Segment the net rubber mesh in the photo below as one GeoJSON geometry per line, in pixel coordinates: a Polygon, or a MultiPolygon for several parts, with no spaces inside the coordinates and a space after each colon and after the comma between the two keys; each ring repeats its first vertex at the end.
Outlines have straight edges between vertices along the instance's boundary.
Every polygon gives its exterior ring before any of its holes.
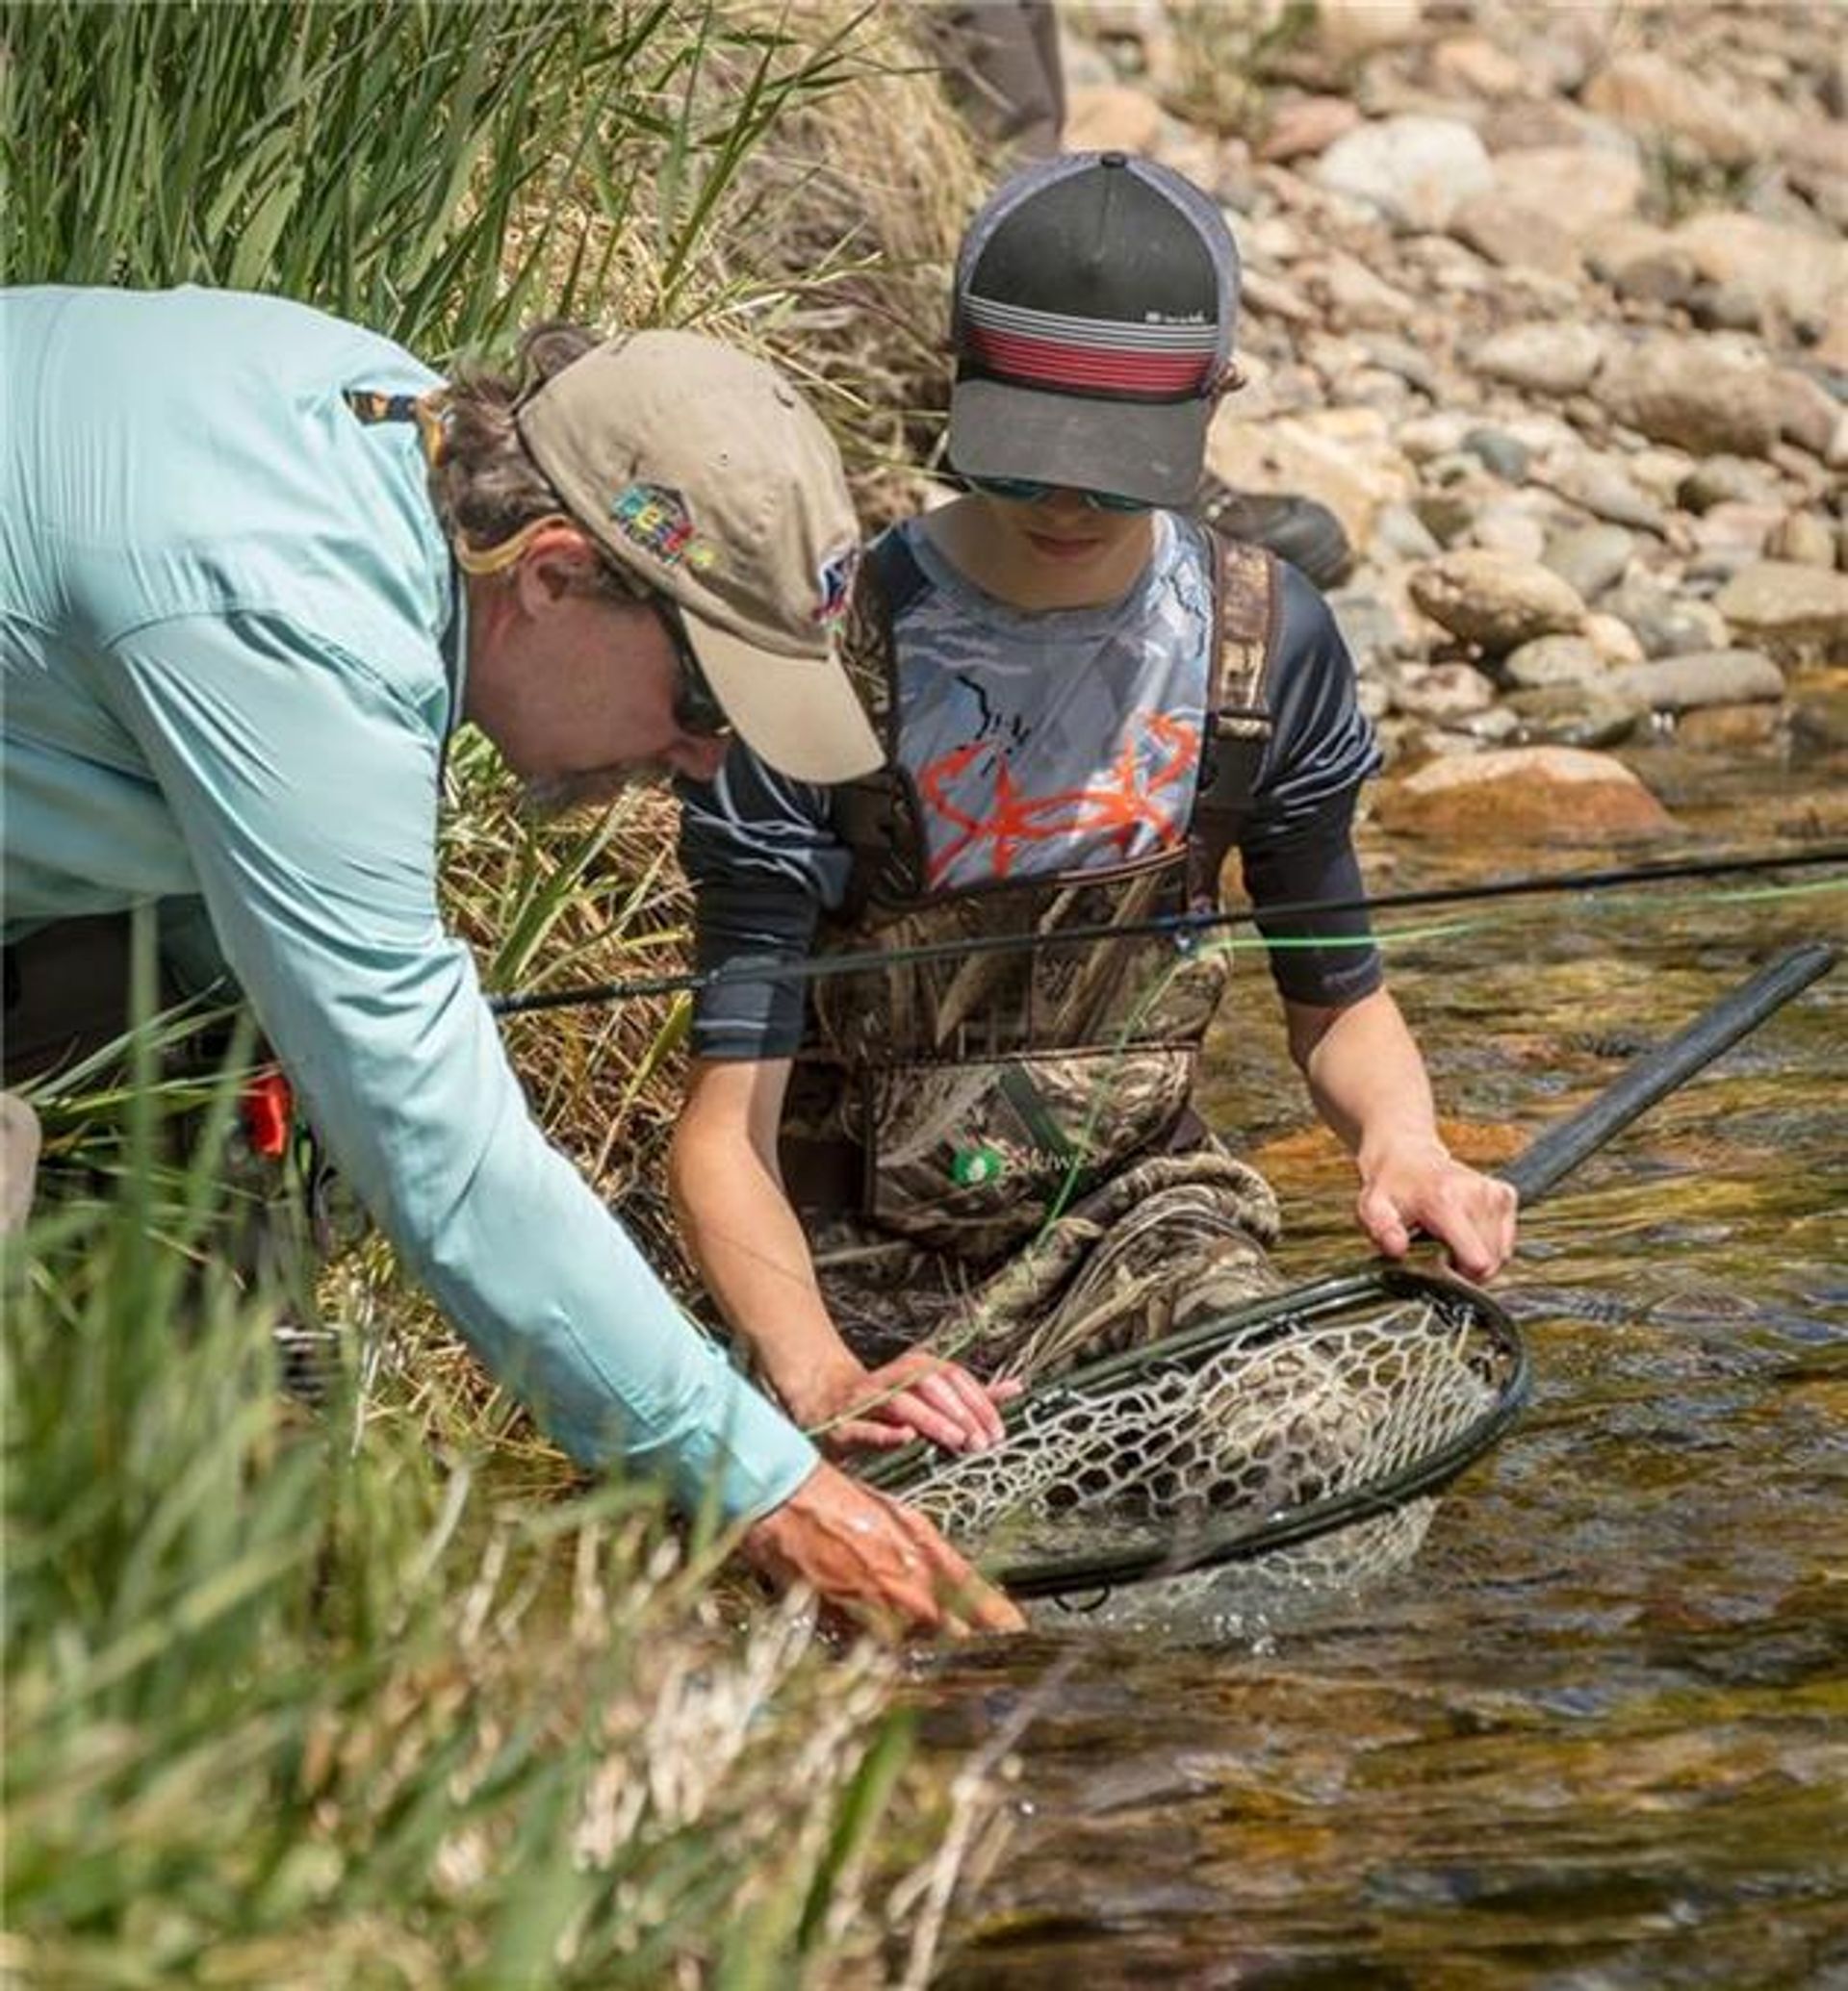
{"type": "Polygon", "coordinates": [[[1324,1582],[1350,1581],[1397,1566],[1417,1549],[1434,1503],[1426,1495],[1489,1444],[1517,1410],[1526,1384],[1526,1359],[1513,1324],[1494,1302],[1460,1283],[1426,1275],[1381,1271],[1296,1289],[1135,1353],[1080,1369],[1031,1391],[1011,1416],[1003,1442],[980,1454],[917,1456],[884,1483],[931,1519],[964,1553],[1020,1595],[1055,1595],[1261,1556],[1268,1576],[1324,1582]]]}

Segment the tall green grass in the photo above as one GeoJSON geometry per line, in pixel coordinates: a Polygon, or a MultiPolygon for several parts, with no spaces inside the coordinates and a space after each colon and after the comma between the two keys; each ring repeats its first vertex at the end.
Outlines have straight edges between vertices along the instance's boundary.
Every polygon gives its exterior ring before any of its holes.
{"type": "MultiPolygon", "coordinates": [[[[925,1981],[978,1797],[911,1764],[887,1664],[864,1649],[824,1660],[804,1624],[718,1578],[718,1546],[679,1544],[650,1493],[618,1482],[588,1491],[486,1390],[373,1238],[326,1271],[321,1290],[349,1332],[334,1397],[312,1412],[282,1395],[271,1334],[284,1295],[229,1270],[221,1155],[229,1095],[159,1083],[146,1046],[128,1085],[96,1068],[52,1088],[52,1160],[67,1187],[4,1258],[6,1892],[0,1977],[48,1985],[735,1986],[925,1981]],[[162,1121],[165,1104],[209,1116],[194,1146],[162,1121]]],[[[831,152],[830,109],[877,70],[892,16],[832,0],[585,0],[114,6],[49,0],[0,7],[0,272],[9,281],[242,284],[293,295],[391,333],[432,361],[500,345],[531,317],[706,324],[804,361],[851,402],[868,340],[844,286],[878,289],[860,183],[906,209],[890,159],[929,135],[885,133],[857,159],[831,152]]],[[[454,757],[445,838],[448,910],[496,985],[623,973],[680,945],[686,907],[660,797],[629,797],[605,820],[527,832],[485,747],[465,741],[454,757]]],[[[511,1042],[536,1110],[664,1260],[672,1253],[649,1175],[685,1016],[664,1006],[521,1026],[511,1042]]]]}
{"type": "MultiPolygon", "coordinates": [[[[484,1454],[432,1451],[418,1421],[378,1408],[358,1427],[350,1378],[312,1413],[280,1393],[270,1337],[275,1303],[185,1248],[209,1233],[218,1187],[209,1165],[192,1171],[184,1236],[163,1238],[140,1168],[110,1203],[49,1215],[6,1256],[0,1402],[6,1437],[6,1970],[10,1981],[64,1985],[783,1985],[827,1981],[853,1956],[871,1969],[908,1926],[887,1904],[914,1867],[929,1871],[938,1800],[907,1768],[907,1723],[887,1710],[887,1665],[864,1650],[825,1664],[802,1623],[782,1608],[728,1632],[712,1586],[716,1553],[678,1547],[652,1493],[621,1483],[539,1504],[501,1489],[484,1454]]],[[[130,1139],[145,1159],[154,1147],[153,1112],[140,1106],[130,1139]]]]}
{"type": "Polygon", "coordinates": [[[461,347],[495,345],[531,316],[679,320],[703,305],[712,275],[714,231],[747,222],[735,204],[747,164],[779,121],[853,74],[854,15],[795,33],[769,12],[681,0],[320,0],[318,4],[221,5],[196,0],[140,6],[15,0],[0,12],[0,267],[8,280],[162,286],[185,281],[283,293],[372,326],[441,361],[461,347]]]}

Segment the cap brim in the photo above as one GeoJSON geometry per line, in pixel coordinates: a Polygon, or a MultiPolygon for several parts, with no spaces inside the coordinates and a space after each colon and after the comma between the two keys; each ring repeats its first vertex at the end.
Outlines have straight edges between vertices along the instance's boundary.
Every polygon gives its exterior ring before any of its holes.
{"type": "Polygon", "coordinates": [[[962,474],[1028,479],[1068,488],[1111,493],[1164,506],[1183,506],[1193,499],[1202,475],[1206,435],[1216,402],[1209,396],[1179,402],[1136,403],[1041,392],[983,378],[964,378],[953,388],[948,437],[948,461],[962,474]]]}
{"type": "Polygon", "coordinates": [[[701,666],[738,736],[771,768],[796,780],[833,784],[867,775],[886,762],[886,752],[841,664],[833,657],[794,657],[757,647],[702,618],[681,603],[682,619],[701,666]]]}

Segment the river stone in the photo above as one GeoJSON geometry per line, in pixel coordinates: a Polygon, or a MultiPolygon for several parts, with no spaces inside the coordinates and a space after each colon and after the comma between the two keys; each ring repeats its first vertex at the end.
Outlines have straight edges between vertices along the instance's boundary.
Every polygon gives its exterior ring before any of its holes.
{"type": "Polygon", "coordinates": [[[1145,91],[1121,83],[1071,89],[1062,140],[1069,150],[1121,151],[1132,155],[1154,152],[1163,139],[1166,121],[1160,103],[1145,91]]]}
{"type": "Polygon", "coordinates": [[[1537,563],[1544,548],[1546,533],[1543,522],[1517,498],[1488,502],[1476,515],[1470,535],[1471,544],[1523,562],[1537,563]]]}
{"type": "Polygon", "coordinates": [[[1428,65],[1433,85],[1445,94],[1501,99],[1518,97],[1528,88],[1528,74],[1515,58],[1480,33],[1450,36],[1436,43],[1428,53],[1428,65]]]}
{"type": "Polygon", "coordinates": [[[1550,537],[1542,555],[1543,564],[1565,579],[1585,602],[1591,602],[1621,580],[1634,553],[1636,543],[1631,534],[1616,524],[1598,523],[1565,528],[1550,537]]]}
{"type": "Polygon", "coordinates": [[[1381,50],[1400,46],[1419,38],[1424,31],[1424,0],[1319,0],[1314,12],[1314,37],[1318,47],[1339,64],[1381,50]]]}
{"type": "Polygon", "coordinates": [[[1782,508],[1774,504],[1727,502],[1712,507],[1702,516],[1694,531],[1695,544],[1704,553],[1722,549],[1735,549],[1740,556],[1733,561],[1734,568],[1761,555],[1768,536],[1784,516],[1782,508]]]}
{"type": "Polygon", "coordinates": [[[1441,759],[1379,785],[1373,818],[1388,832],[1462,841],[1488,849],[1544,841],[1573,844],[1658,838],[1676,834],[1677,825],[1636,775],[1611,756],[1567,747],[1542,746],[1491,751],[1470,757],[1441,759]]]}
{"type": "Polygon", "coordinates": [[[1780,369],[1775,375],[1774,395],[1780,432],[1787,440],[1835,467],[1838,463],[1838,440],[1845,415],[1840,401],[1817,381],[1792,369],[1780,369]]]}
{"type": "Polygon", "coordinates": [[[1732,649],[1686,653],[1615,671],[1609,676],[1612,690],[1639,699],[1656,711],[1678,712],[1700,706],[1736,704],[1782,700],[1784,690],[1783,675],[1766,655],[1752,650],[1732,649]]]}
{"type": "Polygon", "coordinates": [[[1588,638],[1572,635],[1542,636],[1519,647],[1500,662],[1499,675],[1504,683],[1515,689],[1530,689],[1558,684],[1582,684],[1602,679],[1607,675],[1607,666],[1588,638]]]}
{"type": "Polygon", "coordinates": [[[1476,645],[1491,656],[1500,656],[1539,636],[1579,631],[1585,617],[1584,603],[1567,582],[1537,563],[1477,549],[1450,552],[1412,572],[1407,583],[1416,607],[1452,634],[1476,645]]]}
{"type": "Polygon", "coordinates": [[[1588,83],[1580,97],[1585,107],[1644,137],[1655,135],[1676,139],[1721,166],[1743,166],[1755,162],[1764,147],[1766,133],[1734,93],[1710,84],[1670,58],[1645,49],[1619,54],[1588,83]]]}
{"type": "Polygon", "coordinates": [[[1424,561],[1439,556],[1442,547],[1416,511],[1408,505],[1396,504],[1383,507],[1374,523],[1373,533],[1369,551],[1401,562],[1424,561]]]}
{"type": "Polygon", "coordinates": [[[1715,606],[1738,633],[1784,664],[1848,661],[1848,574],[1785,561],[1762,561],[1737,572],[1718,596],[1715,606]]]}
{"type": "Polygon", "coordinates": [[[1495,703],[1496,688],[1486,676],[1468,664],[1455,662],[1435,665],[1416,678],[1409,678],[1396,689],[1394,704],[1400,711],[1447,725],[1485,710],[1495,703]]]}
{"type": "Polygon", "coordinates": [[[1450,218],[1449,232],[1488,260],[1501,267],[1536,270],[1551,276],[1571,281],[1582,275],[1582,257],[1571,233],[1541,208],[1492,189],[1462,203],[1450,218]]]}
{"type": "Polygon", "coordinates": [[[1787,716],[1778,703],[1760,702],[1752,704],[1709,706],[1686,710],[1677,720],[1675,737],[1679,745],[1704,751],[1736,752],[1774,746],[1783,740],[1787,716]]]}
{"type": "Polygon", "coordinates": [[[1792,510],[1782,519],[1767,537],[1764,548],[1767,558],[1827,569],[1836,565],[1837,533],[1825,519],[1811,511],[1792,510]]]}
{"type": "Polygon", "coordinates": [[[1322,154],[1313,173],[1320,186],[1375,206],[1395,225],[1409,232],[1441,231],[1463,202],[1492,186],[1495,172],[1480,140],[1469,125],[1453,119],[1413,115],[1384,118],[1345,135],[1322,154]]]}
{"type": "Polygon", "coordinates": [[[1645,661],[1645,652],[1634,631],[1617,616],[1601,612],[1593,612],[1587,616],[1584,634],[1603,662],[1610,668],[1645,661]]]}
{"type": "Polygon", "coordinates": [[[1640,248],[1632,252],[1600,258],[1601,266],[1618,295],[1633,301],[1665,306],[1685,305],[1693,295],[1701,279],[1691,254],[1665,240],[1661,244],[1640,248]]]}
{"type": "Polygon", "coordinates": [[[1726,501],[1751,502],[1771,500],[1775,493],[1775,479],[1762,464],[1724,453],[1706,457],[1690,469],[1678,487],[1677,499],[1681,508],[1699,514],[1726,501]]]}
{"type": "Polygon", "coordinates": [[[1523,444],[1504,430],[1487,426],[1477,426],[1468,431],[1461,440],[1461,450],[1473,455],[1497,476],[1509,483],[1519,483],[1526,477],[1530,462],[1530,453],[1523,444]]]}
{"type": "Polygon", "coordinates": [[[1739,351],[1736,342],[1716,336],[1662,334],[1607,356],[1591,388],[1596,400],[1623,423],[1653,440],[1672,444],[1697,454],[1726,453],[1764,457],[1779,438],[1779,410],[1773,370],[1739,351]]]}
{"type": "Polygon", "coordinates": [[[1780,317],[1813,331],[1825,324],[1835,302],[1848,292],[1848,248],[1833,233],[1780,224],[1749,214],[1710,211],[1683,222],[1674,233],[1674,241],[1688,254],[1700,275],[1718,287],[1743,293],[1758,319],[1770,324],[1780,317]]]}
{"type": "Polygon", "coordinates": [[[1638,490],[1623,465],[1608,455],[1579,450],[1549,463],[1537,480],[1581,509],[1613,524],[1661,534],[1665,523],[1661,507],[1638,490]]]}
{"type": "Polygon", "coordinates": [[[1616,746],[1631,738],[1648,716],[1648,708],[1638,701],[1617,695],[1603,684],[1557,684],[1526,688],[1508,695],[1501,707],[1515,720],[1522,740],[1592,750],[1616,746]]]}
{"type": "Polygon", "coordinates": [[[1256,153],[1261,161],[1279,164],[1322,153],[1335,141],[1362,123],[1362,114],[1348,98],[1316,95],[1286,102],[1276,110],[1256,153]]]}
{"type": "Polygon", "coordinates": [[[1330,593],[1326,599],[1341,634],[1363,677],[1389,659],[1411,651],[1415,646],[1404,618],[1394,603],[1365,588],[1344,588],[1330,593]]]}
{"type": "Polygon", "coordinates": [[[1582,145],[1513,148],[1502,151],[1494,160],[1494,183],[1497,190],[1515,202],[1544,212],[1554,225],[1581,247],[1604,225],[1633,215],[1644,185],[1644,170],[1634,152],[1582,145]]]}
{"type": "Polygon", "coordinates": [[[1570,324],[1527,324],[1493,335],[1475,349],[1468,362],[1474,371],[1487,378],[1502,381],[1529,395],[1566,396],[1588,386],[1605,357],[1605,341],[1590,326],[1570,324]]]}
{"type": "Polygon", "coordinates": [[[1602,609],[1624,622],[1634,634],[1647,658],[1726,648],[1730,635],[1727,620],[1713,604],[1670,593],[1657,582],[1643,575],[1634,575],[1600,600],[1602,609]]]}

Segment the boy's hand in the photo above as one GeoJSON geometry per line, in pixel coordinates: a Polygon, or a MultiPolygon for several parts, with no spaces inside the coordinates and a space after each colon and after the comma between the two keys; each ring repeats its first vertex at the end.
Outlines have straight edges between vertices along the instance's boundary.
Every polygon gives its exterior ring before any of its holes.
{"type": "Polygon", "coordinates": [[[1440,1142],[1423,1142],[1390,1151],[1376,1159],[1361,1156],[1362,1186],[1356,1204],[1357,1218],[1378,1251],[1393,1260],[1404,1257],[1416,1233],[1424,1232],[1446,1246],[1451,1263],[1464,1277],[1480,1282],[1492,1278],[1509,1259],[1515,1246],[1518,1196],[1511,1186],[1453,1159],[1440,1142]]]}
{"type": "Polygon", "coordinates": [[[892,1449],[920,1437],[956,1453],[983,1449],[999,1442],[1005,1432],[998,1407],[1021,1393],[1018,1381],[986,1383],[956,1363],[920,1349],[908,1351],[875,1370],[846,1363],[800,1391],[790,1404],[793,1415],[832,1452],[859,1448],[892,1449]]]}

